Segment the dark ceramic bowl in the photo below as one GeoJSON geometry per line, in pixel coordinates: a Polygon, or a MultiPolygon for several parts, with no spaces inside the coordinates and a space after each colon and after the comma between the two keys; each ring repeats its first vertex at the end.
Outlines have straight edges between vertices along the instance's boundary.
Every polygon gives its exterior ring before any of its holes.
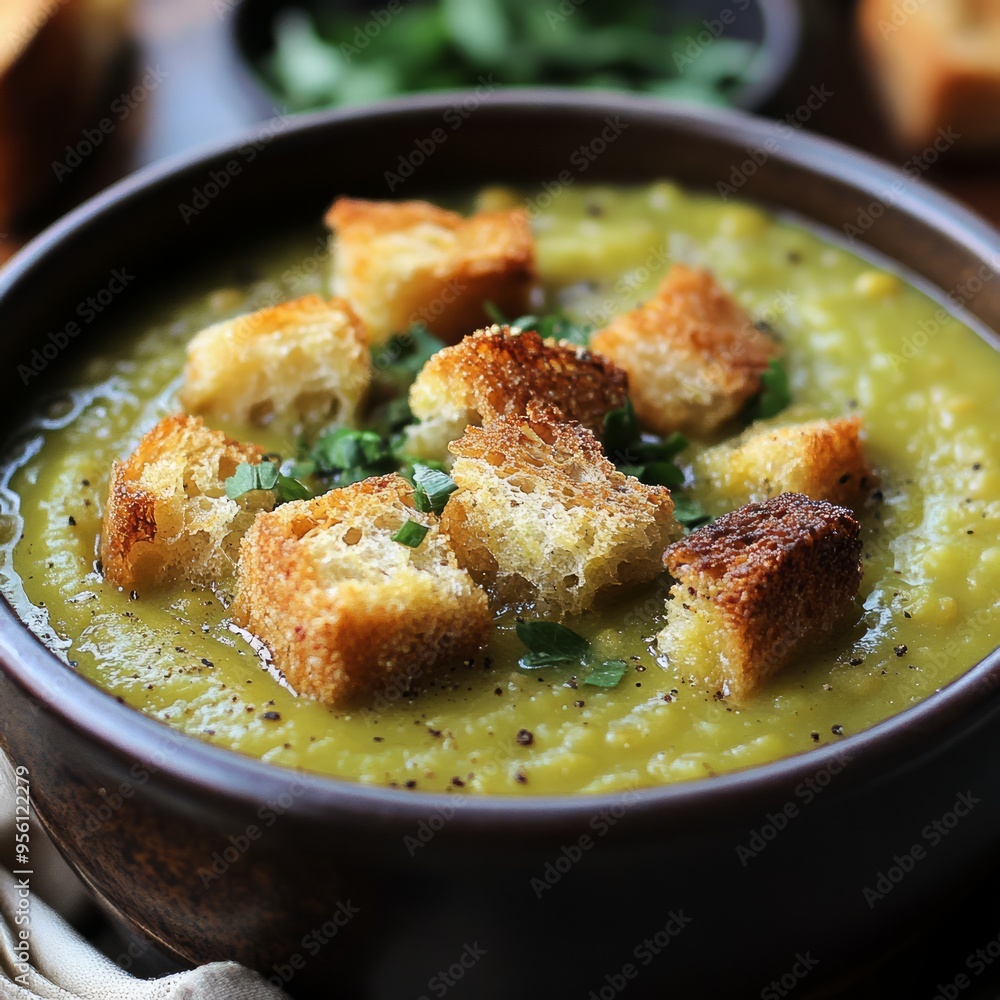
{"type": "MultiPolygon", "coordinates": [[[[840,743],[746,772],[630,794],[518,799],[415,794],[283,770],[197,741],[121,705],[62,665],[4,606],[0,610],[0,731],[7,756],[30,770],[35,811],[69,861],[112,911],[171,954],[193,964],[226,957],[255,966],[299,996],[386,998],[441,996],[450,983],[477,999],[561,997],[778,995],[805,974],[803,991],[880,951],[993,860],[1000,833],[994,762],[1000,747],[1000,656],[996,653],[922,704],[840,743]],[[961,794],[976,802],[939,845],[913,858],[923,828],[952,809],[961,794]],[[802,789],[819,788],[807,805],[802,789]]],[[[636,98],[544,92],[492,95],[426,159],[412,185],[426,191],[493,181],[538,184],[563,172],[573,151],[600,134],[608,117],[627,126],[588,170],[585,181],[630,182],[665,177],[708,191],[748,160],[743,195],[836,232],[862,209],[882,216],[862,238],[940,296],[981,276],[964,318],[995,344],[1000,322],[1000,282],[990,281],[1000,257],[997,234],[951,201],[842,147],[738,114],[696,111],[636,98]]],[[[263,235],[317,219],[336,193],[385,198],[383,171],[437,127],[456,97],[444,94],[281,123],[236,144],[169,163],[123,182],[44,233],[0,275],[1,392],[13,414],[35,405],[38,390],[23,384],[16,368],[117,268],[135,275],[130,294],[140,297],[263,235]],[[243,166],[194,216],[180,210],[233,160],[243,166]]],[[[102,334],[96,324],[52,365],[74,365],[102,334]]]]}

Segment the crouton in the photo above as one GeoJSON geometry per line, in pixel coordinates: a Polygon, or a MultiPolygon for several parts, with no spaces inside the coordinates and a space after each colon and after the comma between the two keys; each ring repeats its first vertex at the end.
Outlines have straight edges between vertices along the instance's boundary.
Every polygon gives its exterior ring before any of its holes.
{"type": "Polygon", "coordinates": [[[411,387],[409,398],[411,412],[420,421],[407,429],[407,451],[419,457],[446,460],[448,444],[460,437],[466,426],[484,424],[502,415],[523,416],[533,399],[557,407],[566,419],[578,421],[595,433],[600,434],[605,413],[624,404],[628,387],[626,374],[610,362],[584,348],[561,342],[543,341],[536,331],[520,332],[509,327],[496,325],[465,337],[460,343],[437,352],[425,365],[411,387]]]}
{"type": "Polygon", "coordinates": [[[242,544],[239,566],[239,584],[232,610],[234,621],[264,642],[294,690],[336,707],[351,704],[396,684],[417,688],[435,668],[469,659],[486,639],[491,625],[486,596],[458,564],[453,550],[434,515],[414,510],[411,485],[396,474],[365,480],[309,501],[294,501],[258,518],[242,544]],[[429,529],[416,548],[394,540],[391,536],[409,520],[429,529]]]}
{"type": "Polygon", "coordinates": [[[527,311],[529,294],[536,275],[533,238],[525,209],[476,213],[468,218],[425,202],[375,202],[340,198],[331,207],[325,219],[332,232],[333,292],[348,299],[364,320],[375,345],[419,322],[450,344],[489,321],[482,305],[491,300],[504,315],[517,316],[527,311]]]}
{"type": "Polygon", "coordinates": [[[335,422],[352,425],[371,378],[371,364],[365,328],[346,301],[310,295],[210,326],[195,336],[188,346],[181,401],[186,411],[204,416],[208,421],[245,425],[269,425],[289,433],[313,433],[335,422]]]}
{"type": "Polygon", "coordinates": [[[656,640],[672,665],[735,701],[747,699],[803,645],[826,634],[852,608],[862,577],[860,526],[848,509],[787,492],[763,503],[746,505],[697,530],[665,550],[664,563],[676,580],[667,601],[667,623],[656,640]]]}
{"type": "Polygon", "coordinates": [[[125,460],[113,464],[100,541],[100,555],[106,579],[124,589],[142,591],[182,579],[205,587],[229,583],[237,562],[240,539],[259,512],[272,509],[274,497],[270,491],[253,491],[234,501],[225,495],[225,482],[242,462],[257,464],[262,460],[260,447],[240,444],[220,431],[209,430],[199,418],[176,414],[162,420],[140,440],[136,450],[125,460]]]}
{"type": "Polygon", "coordinates": [[[995,112],[1000,100],[1000,9],[994,0],[909,0],[862,0],[855,8],[857,34],[876,89],[875,100],[899,146],[922,155],[915,162],[924,168],[933,162],[930,147],[937,153],[948,151],[958,140],[959,155],[996,149],[1000,144],[1000,120],[995,112]]]}
{"type": "Polygon", "coordinates": [[[778,352],[775,344],[755,327],[750,318],[708,273],[676,264],[659,286],[657,295],[640,307],[615,318],[610,325],[593,335],[590,348],[615,362],[628,373],[631,397],[639,420],[649,429],[663,435],[678,431],[697,436],[709,435],[737,414],[761,388],[760,376],[778,352]]]}
{"type": "Polygon", "coordinates": [[[483,428],[471,427],[450,448],[458,456],[451,475],[460,488],[449,498],[442,521],[462,564],[505,605],[533,601],[544,612],[579,613],[593,606],[599,594],[615,586],[647,581],[660,574],[663,546],[681,535],[668,489],[644,484],[618,471],[604,456],[599,441],[581,424],[563,422],[557,412],[533,405],[526,417],[500,417],[483,428]]]}
{"type": "Polygon", "coordinates": [[[705,452],[695,464],[695,478],[706,477],[733,504],[764,501],[780,493],[791,492],[856,509],[869,497],[877,481],[864,453],[860,417],[854,417],[831,420],[822,420],[763,430],[751,428],[737,443],[718,446],[705,452]]]}

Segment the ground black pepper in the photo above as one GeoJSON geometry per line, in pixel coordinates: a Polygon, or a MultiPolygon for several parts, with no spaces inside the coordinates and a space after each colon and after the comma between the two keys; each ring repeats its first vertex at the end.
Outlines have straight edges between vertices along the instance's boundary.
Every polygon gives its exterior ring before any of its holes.
{"type": "Polygon", "coordinates": [[[534,736],[532,732],[526,729],[520,729],[516,735],[515,739],[518,744],[525,747],[533,745],[534,741],[534,736]]]}

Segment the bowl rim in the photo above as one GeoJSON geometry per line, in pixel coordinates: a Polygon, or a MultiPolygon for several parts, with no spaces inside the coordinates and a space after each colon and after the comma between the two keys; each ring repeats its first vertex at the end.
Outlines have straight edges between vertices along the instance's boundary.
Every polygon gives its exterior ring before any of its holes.
{"type": "MultiPolygon", "coordinates": [[[[498,830],[527,829],[539,821],[579,830],[598,810],[619,807],[626,799],[630,813],[651,818],[704,816],[731,809],[736,801],[764,801],[847,757],[856,776],[906,757],[912,761],[956,735],[956,729],[1000,708],[984,696],[1000,687],[1000,647],[926,698],[867,729],[779,760],[709,777],[636,789],[558,794],[455,794],[379,786],[274,764],[201,740],[118,701],[109,693],[73,671],[22,622],[5,596],[0,609],[0,665],[8,677],[67,725],[120,758],[147,764],[154,761],[157,779],[251,806],[272,802],[295,783],[299,791],[291,813],[323,819],[335,815],[410,822],[449,809],[455,816],[449,827],[498,830]]],[[[498,92],[487,107],[499,115],[530,108],[548,114],[571,112],[596,117],[609,113],[632,114],[744,146],[769,139],[778,143],[774,158],[874,193],[882,185],[905,179],[893,205],[915,215],[987,261],[1000,261],[1000,235],[980,218],[944,194],[863,153],[810,133],[775,134],[774,123],[740,111],[698,108],[635,95],[542,88],[498,92]]],[[[30,242],[0,272],[0,312],[10,291],[45,265],[50,249],[96,222],[110,207],[155,196],[156,185],[182,171],[208,168],[259,133],[260,127],[173,157],[129,175],[67,214],[30,242]]],[[[404,97],[365,106],[294,116],[279,136],[334,129],[342,122],[445,110],[470,92],[455,91],[404,97]]]]}

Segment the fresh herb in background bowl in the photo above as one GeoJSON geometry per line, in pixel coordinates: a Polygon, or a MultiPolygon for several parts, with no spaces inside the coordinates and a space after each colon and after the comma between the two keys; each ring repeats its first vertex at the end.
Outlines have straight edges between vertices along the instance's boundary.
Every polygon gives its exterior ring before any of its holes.
{"type": "Polygon", "coordinates": [[[748,0],[721,13],[718,3],[696,0],[624,0],[617,4],[539,4],[529,0],[392,0],[378,8],[342,0],[244,0],[236,30],[241,51],[276,99],[289,111],[357,104],[412,92],[481,87],[549,85],[631,91],[706,104],[757,107],[771,95],[791,67],[799,39],[798,10],[793,0],[748,0]]]}

